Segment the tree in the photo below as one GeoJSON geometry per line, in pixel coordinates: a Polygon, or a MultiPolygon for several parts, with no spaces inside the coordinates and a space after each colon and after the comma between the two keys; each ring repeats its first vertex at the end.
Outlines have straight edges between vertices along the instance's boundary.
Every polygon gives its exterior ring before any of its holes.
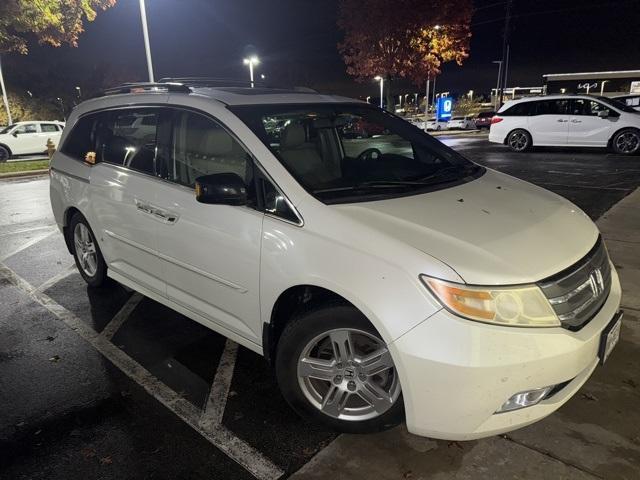
{"type": "Polygon", "coordinates": [[[405,78],[417,85],[422,85],[427,78],[432,78],[440,73],[442,63],[454,61],[460,65],[468,57],[472,8],[472,0],[342,0],[339,6],[338,26],[345,33],[344,41],[338,44],[338,48],[347,66],[347,72],[360,81],[370,80],[378,74],[387,79],[387,105],[391,110],[394,104],[391,89],[391,79],[405,78]]]}
{"type": "Polygon", "coordinates": [[[79,35],[84,31],[83,20],[91,21],[95,19],[98,9],[104,10],[115,5],[116,0],[3,0],[0,6],[0,53],[17,52],[24,54],[28,53],[28,35],[33,34],[40,44],[47,44],[57,47],[65,43],[76,47],[79,35]]]}
{"type": "MultiPolygon", "coordinates": [[[[98,9],[104,10],[115,5],[116,0],[3,0],[0,4],[0,54],[12,52],[27,54],[29,40],[32,36],[41,44],[47,44],[57,47],[65,43],[76,47],[78,38],[84,29],[83,24],[84,20],[91,21],[95,19],[98,9]]],[[[0,81],[2,87],[5,106],[10,120],[9,109],[0,65],[0,81]]]]}

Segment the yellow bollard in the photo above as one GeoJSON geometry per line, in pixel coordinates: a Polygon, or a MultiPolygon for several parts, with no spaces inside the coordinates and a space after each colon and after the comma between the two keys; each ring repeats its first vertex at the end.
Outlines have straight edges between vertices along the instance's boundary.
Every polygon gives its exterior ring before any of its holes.
{"type": "Polygon", "coordinates": [[[56,149],[55,150],[55,145],[50,138],[47,141],[46,145],[47,149],[47,152],[49,160],[51,159],[56,149]]]}

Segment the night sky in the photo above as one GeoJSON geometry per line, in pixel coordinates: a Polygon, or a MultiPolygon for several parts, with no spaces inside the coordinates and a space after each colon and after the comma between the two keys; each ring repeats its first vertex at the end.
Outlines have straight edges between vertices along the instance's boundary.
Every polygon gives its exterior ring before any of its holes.
{"type": "MultiPolygon", "coordinates": [[[[255,50],[262,62],[257,71],[265,74],[269,82],[312,86],[321,90],[354,96],[375,95],[377,88],[375,82],[360,84],[349,78],[336,47],[342,36],[336,26],[337,0],[147,0],[147,11],[156,77],[200,75],[246,79],[249,73],[241,61],[247,52],[255,50]]],[[[533,86],[542,84],[541,74],[548,73],[640,68],[640,0],[514,0],[509,86],[533,86]]],[[[115,8],[99,13],[95,21],[86,25],[86,32],[80,37],[79,48],[57,48],[32,46],[29,57],[13,55],[6,59],[5,77],[14,88],[45,89],[51,80],[62,93],[70,96],[74,85],[85,85],[91,75],[114,80],[146,80],[146,66],[137,0],[119,0],[115,8]]],[[[470,56],[462,67],[448,63],[438,81],[437,90],[486,92],[495,85],[497,70],[491,61],[500,58],[505,2],[494,0],[476,0],[470,56]]],[[[403,92],[417,91],[416,87],[397,85],[403,92]]]]}

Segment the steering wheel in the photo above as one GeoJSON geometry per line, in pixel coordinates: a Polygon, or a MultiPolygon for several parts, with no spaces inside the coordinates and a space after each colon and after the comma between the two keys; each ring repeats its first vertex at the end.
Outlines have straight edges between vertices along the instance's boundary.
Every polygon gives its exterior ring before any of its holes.
{"type": "Polygon", "coordinates": [[[363,151],[358,155],[357,160],[360,161],[376,160],[380,158],[382,156],[382,152],[379,149],[375,148],[368,148],[363,151]]]}

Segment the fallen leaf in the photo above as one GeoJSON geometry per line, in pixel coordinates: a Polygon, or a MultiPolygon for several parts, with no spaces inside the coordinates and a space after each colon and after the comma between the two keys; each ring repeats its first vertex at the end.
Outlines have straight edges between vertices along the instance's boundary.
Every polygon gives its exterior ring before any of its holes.
{"type": "Polygon", "coordinates": [[[50,356],[49,361],[54,362],[58,362],[60,359],[61,358],[57,355],[55,355],[51,357],[50,356]]]}
{"type": "Polygon", "coordinates": [[[107,456],[107,457],[100,458],[100,460],[99,460],[101,464],[112,464],[113,462],[111,456],[107,456]]]}
{"type": "Polygon", "coordinates": [[[80,452],[86,460],[87,459],[93,458],[96,456],[96,452],[93,448],[87,447],[85,447],[80,450],[80,452]]]}
{"type": "Polygon", "coordinates": [[[582,397],[587,400],[594,401],[598,401],[598,398],[592,394],[588,392],[584,392],[583,394],[582,392],[582,397]]]}

